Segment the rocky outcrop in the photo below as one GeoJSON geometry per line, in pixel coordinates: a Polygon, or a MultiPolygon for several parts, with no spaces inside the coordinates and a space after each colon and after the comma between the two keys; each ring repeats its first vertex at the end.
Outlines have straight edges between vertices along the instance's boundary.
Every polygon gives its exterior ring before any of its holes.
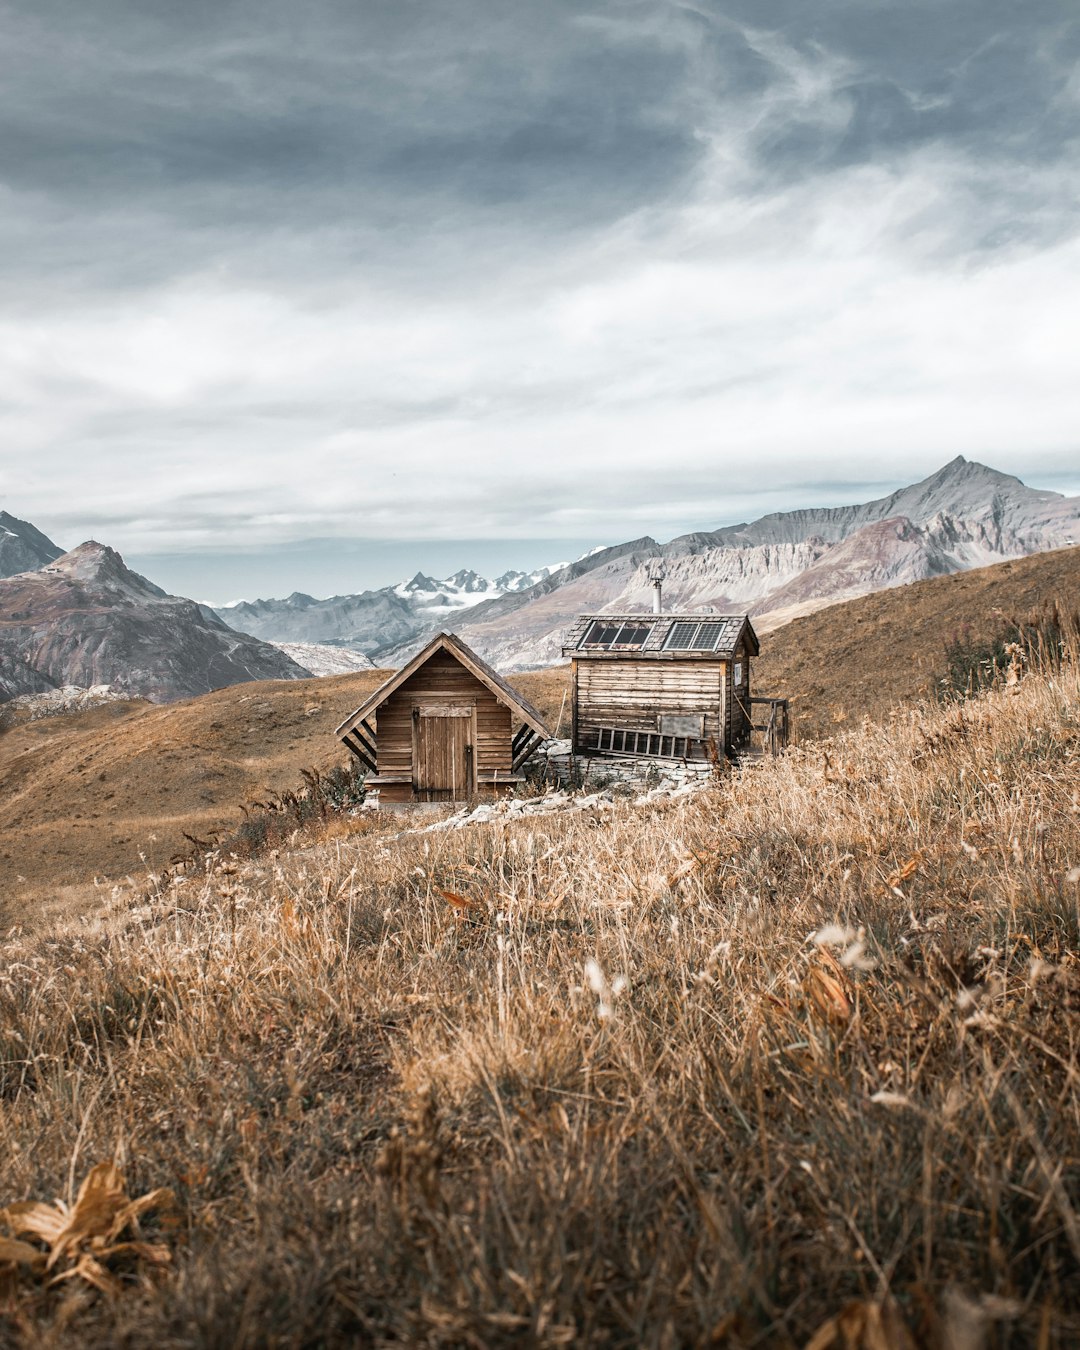
{"type": "Polygon", "coordinates": [[[320,677],[341,675],[374,668],[373,663],[363,654],[343,647],[308,643],[276,643],[271,644],[313,675],[320,677]]]}
{"type": "Polygon", "coordinates": [[[189,600],[171,596],[126,567],[119,553],[92,540],[38,569],[0,580],[0,701],[72,685],[86,687],[101,685],[164,703],[248,680],[305,678],[310,673],[276,648],[233,630],[189,600]]]}
{"type": "Polygon", "coordinates": [[[9,515],[6,511],[0,511],[0,579],[35,569],[52,562],[63,554],[63,550],[30,523],[9,515]]]}

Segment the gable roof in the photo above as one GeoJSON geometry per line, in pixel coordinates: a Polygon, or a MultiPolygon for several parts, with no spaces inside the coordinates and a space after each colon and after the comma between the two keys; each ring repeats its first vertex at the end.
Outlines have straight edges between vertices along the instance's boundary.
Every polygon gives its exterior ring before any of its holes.
{"type": "Polygon", "coordinates": [[[652,613],[618,614],[605,613],[580,615],[566,633],[562,650],[565,657],[600,656],[628,659],[639,657],[674,659],[710,657],[721,660],[731,660],[744,638],[752,656],[759,655],[759,643],[748,614],[723,615],[708,613],[652,613]],[[636,630],[632,642],[623,645],[613,640],[594,643],[586,640],[594,622],[609,627],[625,625],[636,630]],[[708,631],[709,645],[667,647],[676,625],[708,631]]]}
{"type": "Polygon", "coordinates": [[[459,638],[449,632],[441,632],[400,670],[369,696],[367,700],[337,727],[336,734],[341,738],[373,712],[433,656],[440,651],[445,651],[455,658],[476,678],[486,686],[524,722],[545,739],[550,739],[551,735],[537,709],[459,638]]]}

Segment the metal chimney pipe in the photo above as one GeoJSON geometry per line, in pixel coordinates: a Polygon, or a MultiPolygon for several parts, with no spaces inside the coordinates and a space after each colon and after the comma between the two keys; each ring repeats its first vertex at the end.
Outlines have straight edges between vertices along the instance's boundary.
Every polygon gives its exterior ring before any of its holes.
{"type": "Polygon", "coordinates": [[[653,612],[658,615],[662,613],[662,583],[666,575],[666,569],[662,558],[651,560],[647,565],[646,570],[647,576],[653,587],[653,612]]]}

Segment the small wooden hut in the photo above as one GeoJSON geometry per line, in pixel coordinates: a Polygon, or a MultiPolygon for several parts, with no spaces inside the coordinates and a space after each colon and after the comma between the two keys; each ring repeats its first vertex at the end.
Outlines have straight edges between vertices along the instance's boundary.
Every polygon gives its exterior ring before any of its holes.
{"type": "MultiPolygon", "coordinates": [[[[751,659],[759,654],[759,644],[748,615],[647,613],[581,615],[566,636],[562,654],[572,660],[572,740],[575,753],[699,760],[748,750],[754,725],[751,712],[754,703],[782,704],[782,700],[751,698],[751,659]]],[[[782,711],[775,707],[771,713],[775,735],[767,748],[775,752],[781,735],[786,739],[786,719],[782,728],[776,722],[782,711]]]]}
{"type": "Polygon", "coordinates": [[[461,640],[444,631],[377,690],[337,728],[337,735],[369,771],[368,784],[379,789],[380,803],[456,801],[504,793],[522,780],[521,767],[536,747],[550,735],[538,711],[461,640]]]}

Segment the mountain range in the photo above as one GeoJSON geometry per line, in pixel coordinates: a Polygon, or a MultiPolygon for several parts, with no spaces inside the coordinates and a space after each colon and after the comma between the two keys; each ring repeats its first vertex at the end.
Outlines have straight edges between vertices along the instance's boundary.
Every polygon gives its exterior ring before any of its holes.
{"type": "Polygon", "coordinates": [[[283,644],[318,644],[345,647],[374,657],[406,643],[425,632],[437,630],[483,601],[507,594],[526,594],[535,586],[570,565],[561,562],[529,573],[510,570],[491,580],[472,570],[462,569],[446,579],[435,579],[420,572],[398,585],[320,600],[298,591],[283,599],[242,601],[213,610],[214,615],[232,627],[271,642],[283,644]]]}
{"type": "Polygon", "coordinates": [[[250,679],[289,679],[379,665],[400,665],[430,634],[450,626],[496,667],[512,671],[541,667],[559,661],[564,630],[582,612],[641,612],[653,606],[649,565],[663,561],[665,609],[751,612],[760,633],[834,603],[888,588],[1069,545],[1080,538],[1080,499],[1028,488],[1017,478],[958,457],[924,480],[866,504],[774,513],[748,523],[680,536],[663,545],[649,536],[593,551],[573,562],[488,579],[466,569],[440,581],[420,572],[398,585],[322,600],[297,592],[284,599],[246,601],[219,610],[168,594],[131,570],[114,550],[93,540],[66,554],[33,525],[0,512],[0,700],[68,686],[100,685],[166,702],[250,679]]]}
{"type": "Polygon", "coordinates": [[[537,668],[560,659],[563,630],[581,612],[636,612],[651,609],[653,590],[645,565],[661,558],[665,565],[664,608],[750,611],[762,632],[819,608],[877,590],[1068,545],[1080,538],[1080,499],[1027,487],[1020,479],[958,456],[926,479],[866,504],[771,513],[753,522],[683,535],[663,544],[648,536],[595,551],[572,563],[508,587],[462,572],[442,583],[420,575],[401,586],[320,601],[304,596],[259,601],[217,612],[227,623],[268,640],[317,642],[354,647],[384,665],[397,665],[452,616],[454,629],[488,660],[504,670],[537,668]]]}

